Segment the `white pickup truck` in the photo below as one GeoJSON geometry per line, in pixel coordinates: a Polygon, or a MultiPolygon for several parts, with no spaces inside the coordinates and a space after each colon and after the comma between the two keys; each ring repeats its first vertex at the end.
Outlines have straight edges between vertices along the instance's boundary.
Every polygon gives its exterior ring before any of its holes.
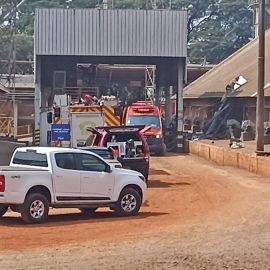
{"type": "Polygon", "coordinates": [[[48,216],[49,207],[58,208],[78,208],[85,214],[92,214],[97,208],[104,207],[109,207],[113,210],[120,216],[127,216],[136,215],[146,198],[146,184],[144,176],[137,172],[129,170],[115,168],[96,154],[84,150],[46,147],[23,147],[15,150],[10,163],[10,166],[0,167],[0,218],[4,215],[9,208],[13,211],[19,212],[26,223],[40,223],[45,222],[48,216]]]}

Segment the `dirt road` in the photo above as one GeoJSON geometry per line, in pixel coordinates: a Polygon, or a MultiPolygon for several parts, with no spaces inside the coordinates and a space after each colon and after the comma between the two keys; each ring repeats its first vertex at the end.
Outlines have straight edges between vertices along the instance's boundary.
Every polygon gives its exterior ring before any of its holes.
{"type": "Polygon", "coordinates": [[[116,218],[110,211],[99,211],[90,219],[83,218],[77,210],[52,210],[48,223],[43,225],[24,225],[17,214],[9,213],[1,219],[0,230],[0,269],[135,269],[270,269],[270,180],[236,169],[219,167],[193,156],[168,156],[166,157],[153,157],[151,161],[151,174],[149,184],[149,199],[147,204],[143,206],[139,216],[134,218],[116,218]]]}

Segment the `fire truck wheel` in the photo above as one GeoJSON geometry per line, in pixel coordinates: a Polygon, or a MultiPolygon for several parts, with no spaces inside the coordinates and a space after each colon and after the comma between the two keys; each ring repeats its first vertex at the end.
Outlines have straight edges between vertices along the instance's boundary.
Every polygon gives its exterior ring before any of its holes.
{"type": "Polygon", "coordinates": [[[157,153],[158,156],[164,156],[166,152],[166,148],[165,143],[163,146],[157,153]]]}

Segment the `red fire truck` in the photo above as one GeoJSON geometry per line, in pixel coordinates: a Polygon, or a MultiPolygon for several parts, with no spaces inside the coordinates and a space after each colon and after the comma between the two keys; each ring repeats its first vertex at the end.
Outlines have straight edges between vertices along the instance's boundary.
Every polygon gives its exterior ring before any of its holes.
{"type": "Polygon", "coordinates": [[[142,102],[137,102],[128,107],[123,118],[123,125],[141,125],[150,126],[151,128],[144,133],[146,137],[151,153],[154,153],[160,155],[164,155],[166,151],[166,147],[164,142],[162,124],[161,117],[161,113],[158,107],[153,105],[151,102],[140,101],[142,102]]]}

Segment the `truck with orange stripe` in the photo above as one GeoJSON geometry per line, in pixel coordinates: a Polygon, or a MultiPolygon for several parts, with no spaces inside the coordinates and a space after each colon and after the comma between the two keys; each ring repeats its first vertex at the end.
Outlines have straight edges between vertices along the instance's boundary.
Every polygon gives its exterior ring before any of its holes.
{"type": "Polygon", "coordinates": [[[96,105],[72,105],[68,106],[54,107],[51,113],[52,114],[51,118],[50,135],[51,140],[50,145],[58,147],[62,146],[67,147],[76,147],[85,145],[86,142],[89,137],[89,133],[87,130],[88,127],[105,126],[116,126],[120,125],[120,115],[118,111],[120,107],[116,106],[96,105]]]}

